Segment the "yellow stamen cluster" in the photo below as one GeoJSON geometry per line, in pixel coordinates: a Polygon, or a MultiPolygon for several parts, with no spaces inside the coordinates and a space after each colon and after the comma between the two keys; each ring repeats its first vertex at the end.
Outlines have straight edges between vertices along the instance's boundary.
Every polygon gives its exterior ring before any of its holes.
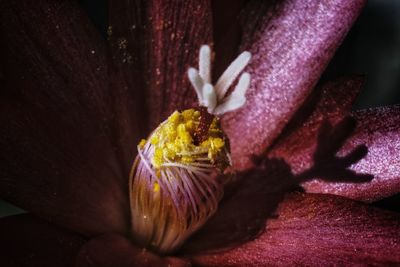
{"type": "MultiPolygon", "coordinates": [[[[213,163],[219,154],[225,147],[225,142],[222,131],[220,128],[218,119],[214,118],[208,130],[207,138],[199,144],[195,144],[194,137],[195,132],[200,123],[200,112],[194,109],[188,109],[181,112],[175,111],[164,123],[160,125],[150,137],[149,140],[154,147],[154,153],[151,162],[154,167],[158,169],[166,163],[174,163],[189,164],[195,161],[199,161],[205,160],[213,163]]],[[[146,141],[142,140],[139,145],[139,147],[143,147],[146,141]]]]}

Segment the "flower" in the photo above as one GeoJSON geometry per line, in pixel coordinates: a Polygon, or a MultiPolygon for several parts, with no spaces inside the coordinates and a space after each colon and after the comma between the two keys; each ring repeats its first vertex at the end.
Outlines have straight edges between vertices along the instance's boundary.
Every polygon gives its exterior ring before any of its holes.
{"type": "Polygon", "coordinates": [[[287,0],[274,3],[251,1],[242,8],[242,2],[213,3],[213,8],[224,7],[224,19],[217,11],[212,18],[210,2],[186,1],[110,1],[110,48],[106,46],[74,2],[57,0],[0,1],[1,39],[1,118],[0,141],[1,147],[0,196],[32,213],[1,219],[2,266],[68,266],[77,262],[78,266],[184,265],[189,262],[205,266],[367,264],[399,263],[399,215],[358,202],[371,202],[399,192],[399,129],[400,111],[398,106],[353,112],[358,124],[355,130],[353,120],[345,118],[362,82],[360,77],[341,78],[311,92],[325,66],[359,12],[364,1],[331,0],[327,1],[287,0]],[[192,106],[195,98],[185,74],[189,65],[195,65],[199,45],[212,42],[212,20],[214,20],[214,46],[216,50],[216,75],[237,52],[237,42],[241,39],[241,49],[252,51],[253,59],[247,70],[254,79],[248,91],[246,107],[223,117],[222,127],[230,139],[234,166],[241,178],[229,186],[215,216],[172,257],[163,258],[135,246],[129,239],[129,215],[128,178],[138,142],[175,110],[192,106]],[[238,21],[233,18],[240,9],[242,16],[238,21]],[[300,182],[306,193],[298,192],[300,182]]]}

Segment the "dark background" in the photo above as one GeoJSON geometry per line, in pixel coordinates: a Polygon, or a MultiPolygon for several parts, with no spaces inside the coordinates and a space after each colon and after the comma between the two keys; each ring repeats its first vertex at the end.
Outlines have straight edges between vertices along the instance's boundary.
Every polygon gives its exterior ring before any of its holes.
{"type": "MultiPolygon", "coordinates": [[[[354,73],[366,75],[366,81],[364,89],[357,102],[354,108],[356,109],[387,105],[396,104],[400,103],[400,0],[369,0],[367,5],[362,14],[350,32],[323,76],[321,81],[330,80],[342,75],[354,73]]],[[[80,0],[82,6],[105,37],[105,30],[107,26],[107,0],[80,0]]],[[[0,217],[23,212],[23,211],[5,202],[0,201],[0,217]]],[[[400,197],[398,195],[388,200],[381,201],[378,205],[384,208],[399,210],[400,197]]]]}

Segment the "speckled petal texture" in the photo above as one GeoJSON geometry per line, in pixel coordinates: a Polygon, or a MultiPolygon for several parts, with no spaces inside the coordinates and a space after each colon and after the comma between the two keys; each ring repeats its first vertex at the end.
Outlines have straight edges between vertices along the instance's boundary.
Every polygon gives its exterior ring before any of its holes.
{"type": "Polygon", "coordinates": [[[317,266],[336,265],[340,266],[357,265],[387,265],[400,263],[400,257],[398,252],[400,248],[400,218],[398,214],[384,211],[374,208],[336,196],[305,194],[294,194],[288,196],[279,206],[276,218],[269,219],[265,227],[265,232],[254,240],[231,250],[216,254],[193,256],[195,266],[291,266],[295,265],[308,266],[317,266]]]}
{"type": "Polygon", "coordinates": [[[1,218],[0,221],[0,251],[1,249],[0,265],[8,267],[30,267],[34,266],[49,267],[70,267],[75,266],[75,260],[81,247],[86,241],[79,235],[66,230],[27,214],[1,218]]]}
{"type": "MultiPolygon", "coordinates": [[[[252,76],[252,83],[247,95],[248,102],[244,108],[225,117],[223,122],[223,126],[231,141],[234,164],[237,169],[243,169],[251,166],[250,157],[261,153],[272,143],[302,103],[316,83],[323,70],[359,13],[365,1],[361,0],[330,0],[326,1],[302,0],[289,0],[287,1],[277,1],[262,18],[258,23],[250,23],[250,25],[258,25],[257,31],[250,36],[244,34],[243,49],[249,49],[254,56],[247,70],[252,76]]],[[[249,20],[259,17],[257,13],[260,7],[247,14],[249,20]]],[[[261,3],[255,2],[256,7],[261,3]]],[[[266,0],[266,5],[271,5],[266,0]]]]}
{"type": "Polygon", "coordinates": [[[352,76],[348,77],[343,77],[327,83],[313,93],[298,112],[292,119],[279,138],[268,151],[267,158],[280,158],[286,161],[292,169],[293,173],[298,174],[312,167],[314,163],[313,158],[313,154],[316,148],[318,141],[318,134],[324,121],[332,124],[336,124],[349,114],[351,107],[360,91],[363,83],[363,78],[359,76],[352,76]]]}
{"type": "Polygon", "coordinates": [[[41,1],[1,1],[0,24],[1,37],[0,64],[2,76],[0,94],[0,196],[18,206],[42,217],[85,234],[95,234],[107,231],[116,231],[123,232],[127,228],[129,208],[127,186],[128,178],[122,175],[122,168],[118,159],[112,125],[115,114],[110,103],[104,43],[76,1],[47,0],[41,1]]]}
{"type": "Polygon", "coordinates": [[[187,75],[187,69],[191,66],[196,67],[200,45],[212,43],[212,22],[210,1],[152,1],[144,0],[142,1],[110,1],[110,37],[112,48],[111,52],[117,60],[125,64],[121,69],[125,73],[125,77],[129,82],[129,90],[141,90],[143,94],[143,100],[147,105],[148,109],[142,110],[142,115],[148,119],[148,132],[153,130],[175,110],[197,105],[195,92],[190,85],[187,75]]]}
{"type": "Polygon", "coordinates": [[[352,137],[347,140],[343,147],[339,152],[339,155],[343,155],[360,145],[365,145],[368,149],[368,154],[362,159],[349,168],[356,172],[374,175],[374,179],[370,182],[358,184],[352,183],[332,183],[316,180],[308,182],[304,186],[308,192],[317,192],[335,194],[341,195],[355,199],[366,201],[374,201],[400,192],[400,124],[400,106],[393,106],[391,107],[377,108],[354,112],[352,115],[358,121],[358,125],[352,137]]]}

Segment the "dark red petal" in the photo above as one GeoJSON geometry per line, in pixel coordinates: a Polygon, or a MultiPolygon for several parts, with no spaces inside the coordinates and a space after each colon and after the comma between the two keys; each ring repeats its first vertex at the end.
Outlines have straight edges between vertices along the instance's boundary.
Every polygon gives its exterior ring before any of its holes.
{"type": "MultiPolygon", "coordinates": [[[[304,185],[305,189],[310,192],[319,192],[335,194],[365,201],[373,201],[387,197],[400,192],[400,161],[399,157],[400,145],[400,106],[393,106],[384,108],[376,108],[362,111],[358,111],[353,113],[354,118],[358,121],[358,125],[353,135],[345,144],[343,148],[339,151],[339,155],[343,155],[348,153],[361,145],[365,145],[368,150],[368,154],[359,161],[351,166],[350,169],[358,173],[368,174],[373,175],[374,179],[370,182],[366,183],[346,183],[330,182],[315,180],[309,182],[304,185]]],[[[306,154],[303,154],[306,158],[306,154]]]]}
{"type": "Polygon", "coordinates": [[[246,0],[212,0],[213,22],[213,33],[215,57],[213,68],[213,76],[216,80],[234,59],[238,56],[239,52],[238,50],[240,45],[242,32],[239,19],[239,15],[242,11],[248,1],[246,0]]]}
{"type": "Polygon", "coordinates": [[[60,267],[75,266],[75,259],[78,254],[81,247],[86,241],[79,235],[66,230],[47,222],[27,214],[1,218],[0,220],[0,251],[1,249],[0,265],[9,267],[38,266],[60,267]]]}
{"type": "MultiPolygon", "coordinates": [[[[244,28],[243,48],[252,51],[253,58],[247,71],[252,75],[252,82],[247,95],[247,102],[245,107],[225,117],[223,125],[230,139],[232,146],[232,154],[236,168],[243,169],[251,166],[251,156],[260,154],[269,146],[282,130],[288,121],[294,114],[314,86],[325,67],[359,13],[365,1],[361,0],[352,1],[342,0],[317,1],[311,0],[289,0],[285,1],[279,1],[263,16],[259,16],[259,10],[263,9],[259,1],[254,1],[254,7],[248,9],[252,12],[247,14],[245,22],[253,28],[244,28]],[[261,18],[261,21],[252,21],[261,18]]],[[[265,5],[271,5],[268,1],[264,1],[265,5]]]]}
{"type": "Polygon", "coordinates": [[[287,192],[292,191],[298,187],[298,182],[295,176],[292,175],[290,168],[284,161],[275,159],[270,160],[266,159],[250,171],[238,174],[238,180],[233,179],[225,189],[224,197],[220,203],[217,213],[186,243],[182,249],[183,253],[190,253],[208,250],[213,250],[228,249],[255,239],[264,228],[266,219],[272,214],[287,192]]]}
{"type": "Polygon", "coordinates": [[[126,65],[122,67],[126,78],[131,77],[130,84],[130,90],[142,90],[144,97],[143,101],[147,101],[148,109],[142,113],[147,117],[150,123],[149,130],[155,127],[175,110],[195,105],[196,103],[195,91],[191,88],[187,75],[187,71],[190,66],[196,67],[199,49],[202,44],[211,44],[212,38],[212,26],[211,5],[209,1],[164,1],[147,0],[139,1],[110,1],[110,25],[109,29],[112,51],[116,60],[126,65]]]}
{"type": "Polygon", "coordinates": [[[128,177],[123,175],[121,166],[117,159],[117,147],[112,128],[113,115],[108,85],[104,43],[76,2],[58,0],[30,1],[1,1],[0,26],[1,35],[0,63],[2,76],[1,81],[3,86],[0,92],[0,196],[20,207],[47,219],[86,234],[94,234],[111,231],[124,231],[127,227],[129,206],[127,190],[128,177]]]}
{"type": "Polygon", "coordinates": [[[384,211],[343,198],[328,195],[294,194],[286,197],[277,210],[277,217],[269,219],[265,226],[265,232],[255,239],[231,250],[212,254],[199,254],[193,257],[193,263],[197,266],[290,266],[294,265],[307,266],[318,266],[337,265],[341,266],[358,265],[395,265],[400,264],[400,214],[384,211]]]}
{"type": "Polygon", "coordinates": [[[303,105],[287,126],[277,141],[268,152],[268,158],[280,158],[285,160],[290,166],[293,172],[297,174],[313,166],[313,154],[316,148],[318,135],[322,124],[327,121],[331,124],[336,124],[348,114],[363,85],[363,78],[360,76],[350,76],[348,77],[343,77],[327,83],[322,86],[321,90],[316,90],[303,105]]]}
{"type": "Polygon", "coordinates": [[[158,266],[162,267],[165,266],[177,267],[190,266],[190,263],[184,259],[181,259],[169,257],[160,257],[146,250],[134,246],[129,240],[122,236],[113,234],[115,235],[104,235],[91,240],[86,244],[82,248],[77,259],[77,267],[107,267],[116,266],[121,267],[144,266],[142,267],[151,266],[158,266]]]}

